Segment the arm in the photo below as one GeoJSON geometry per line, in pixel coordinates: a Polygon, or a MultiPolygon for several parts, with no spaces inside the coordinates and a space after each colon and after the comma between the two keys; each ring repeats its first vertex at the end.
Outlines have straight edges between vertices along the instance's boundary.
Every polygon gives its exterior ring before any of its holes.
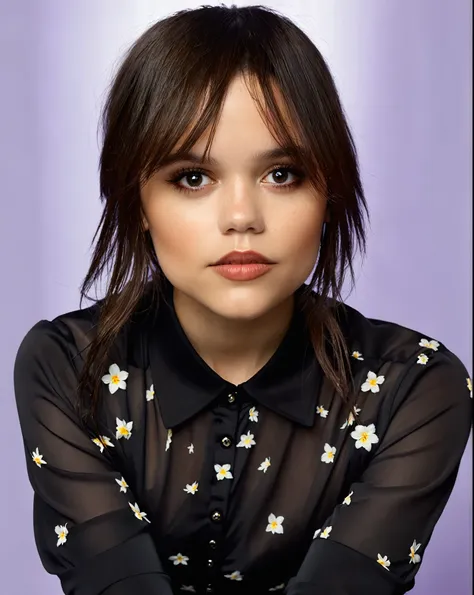
{"type": "Polygon", "coordinates": [[[372,448],[375,452],[370,453],[361,449],[360,454],[372,457],[361,478],[350,486],[351,498],[337,506],[321,528],[332,527],[326,539],[319,535],[314,539],[298,573],[289,583],[286,595],[364,595],[371,592],[380,595],[400,595],[411,589],[433,531],[452,491],[471,428],[472,402],[467,385],[468,371],[454,354],[441,347],[440,352],[433,353],[426,367],[415,362],[408,368],[392,401],[388,402],[390,421],[386,432],[372,448]]]}
{"type": "MultiPolygon", "coordinates": [[[[28,476],[34,491],[34,531],[37,548],[43,565],[47,572],[59,576],[64,593],[71,595],[123,595],[140,591],[142,595],[171,595],[172,591],[158,556],[145,518],[139,519],[134,513],[129,503],[135,506],[136,500],[128,487],[124,493],[117,481],[123,477],[114,464],[109,452],[116,448],[96,444],[77,418],[73,404],[76,397],[77,373],[70,352],[73,343],[67,330],[54,323],[42,320],[30,330],[21,344],[15,361],[14,380],[16,401],[24,444],[28,476]]],[[[113,444],[115,436],[108,436],[113,444]]]]}

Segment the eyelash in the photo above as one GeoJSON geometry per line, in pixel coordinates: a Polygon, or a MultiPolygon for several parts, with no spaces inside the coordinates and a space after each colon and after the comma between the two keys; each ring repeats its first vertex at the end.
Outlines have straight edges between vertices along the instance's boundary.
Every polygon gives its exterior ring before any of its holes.
{"type": "MultiPolygon", "coordinates": [[[[194,189],[181,186],[177,183],[186,175],[196,173],[208,176],[210,177],[208,173],[202,169],[198,167],[191,168],[187,167],[183,167],[176,171],[168,181],[171,184],[179,191],[189,194],[201,191],[206,186],[194,189]]],[[[286,164],[276,166],[270,171],[267,173],[265,177],[275,172],[275,171],[284,170],[288,171],[296,176],[296,180],[288,184],[273,184],[272,186],[279,191],[287,191],[301,184],[305,177],[302,171],[291,165],[286,164]]]]}

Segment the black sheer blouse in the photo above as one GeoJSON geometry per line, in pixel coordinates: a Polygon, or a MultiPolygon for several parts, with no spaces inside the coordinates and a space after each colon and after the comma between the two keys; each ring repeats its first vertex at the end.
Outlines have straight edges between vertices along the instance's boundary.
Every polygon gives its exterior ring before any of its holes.
{"type": "Polygon", "coordinates": [[[471,427],[472,389],[466,368],[448,348],[420,332],[389,322],[368,318],[346,305],[340,322],[351,354],[357,415],[349,414],[316,361],[300,310],[296,306],[288,332],[268,363],[246,382],[236,386],[223,379],[200,358],[182,329],[173,306],[172,286],[168,283],[166,297],[154,311],[144,311],[127,324],[115,344],[103,376],[99,436],[82,426],[75,412],[77,377],[83,363],[81,354],[94,334],[99,305],[38,322],[27,334],[18,351],[14,373],[16,400],[25,448],[27,471],[34,493],[34,534],[44,568],[59,577],[64,593],[72,595],[166,595],[188,593],[227,595],[262,595],[274,592],[289,595],[398,595],[410,590],[435,526],[452,491],[471,427]]]}

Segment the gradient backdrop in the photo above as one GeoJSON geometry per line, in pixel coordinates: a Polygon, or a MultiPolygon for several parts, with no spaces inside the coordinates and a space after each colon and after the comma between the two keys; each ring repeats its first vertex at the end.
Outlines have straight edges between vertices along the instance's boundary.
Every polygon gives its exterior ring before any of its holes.
{"type": "MultiPolygon", "coordinates": [[[[367,259],[358,272],[358,287],[346,300],[366,315],[396,321],[444,343],[460,357],[472,375],[472,241],[471,4],[468,0],[283,0],[268,3],[297,21],[316,43],[331,66],[358,146],[361,169],[372,217],[367,259]]],[[[34,544],[32,526],[32,493],[27,476],[13,393],[12,368],[19,341],[36,321],[78,308],[78,287],[88,265],[89,245],[100,214],[97,168],[100,138],[97,132],[98,117],[112,73],[126,47],[154,21],[178,9],[196,7],[202,2],[159,0],[0,0],[0,170],[2,183],[0,221],[0,400],[2,427],[0,438],[4,483],[1,492],[0,592],[10,595],[60,595],[59,581],[43,572],[34,544]]],[[[431,540],[413,592],[417,595],[467,595],[471,593],[472,456],[470,440],[453,494],[431,540]]]]}

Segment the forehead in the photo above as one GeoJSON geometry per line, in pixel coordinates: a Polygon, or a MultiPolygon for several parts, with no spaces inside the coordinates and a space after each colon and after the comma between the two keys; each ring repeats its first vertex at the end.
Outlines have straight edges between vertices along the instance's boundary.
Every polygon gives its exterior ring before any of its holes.
{"type": "Polygon", "coordinates": [[[188,141],[192,132],[203,118],[203,114],[212,100],[207,89],[203,95],[200,107],[193,121],[189,123],[185,131],[168,156],[163,159],[163,165],[184,160],[194,163],[206,163],[217,166],[217,161],[208,154],[203,155],[204,149],[211,133],[213,142],[215,134],[219,135],[219,127],[225,135],[226,131],[235,139],[248,136],[255,140],[260,140],[263,132],[265,138],[263,142],[265,146],[259,151],[257,146],[254,153],[249,145],[249,151],[253,153],[251,159],[258,162],[269,161],[285,157],[296,159],[302,154],[302,148],[298,142],[288,112],[288,108],[278,87],[272,82],[270,91],[277,106],[278,116],[267,105],[264,92],[256,79],[248,75],[240,75],[233,78],[222,99],[219,112],[207,129],[191,148],[188,141]],[[286,140],[277,138],[282,126],[286,129],[286,140]],[[270,135],[274,138],[274,142],[267,143],[270,135]]]}

